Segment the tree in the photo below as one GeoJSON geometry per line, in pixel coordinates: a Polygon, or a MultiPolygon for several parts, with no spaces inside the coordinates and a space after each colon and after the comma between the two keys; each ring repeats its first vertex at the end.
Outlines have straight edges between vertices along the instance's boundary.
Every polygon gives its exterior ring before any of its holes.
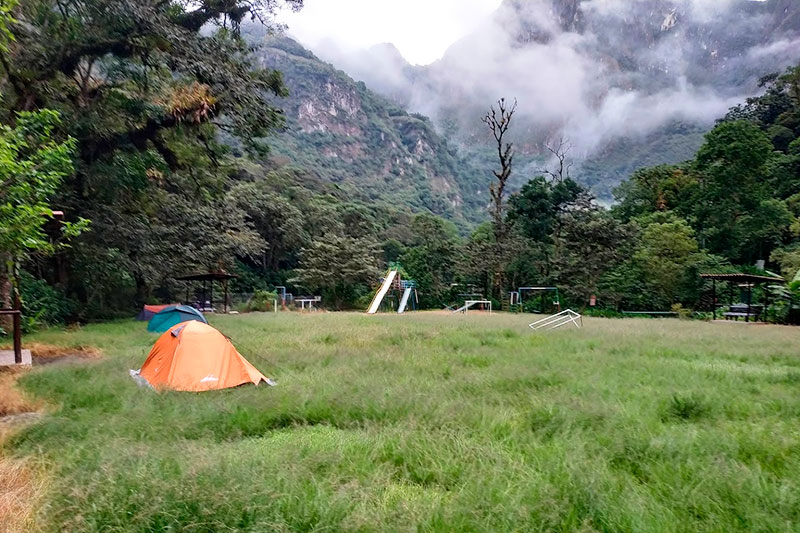
{"type": "Polygon", "coordinates": [[[495,263],[493,278],[493,289],[495,296],[500,297],[502,292],[503,284],[503,275],[507,259],[506,240],[508,234],[505,216],[505,192],[511,175],[514,156],[513,144],[507,141],[507,137],[517,105],[517,100],[509,107],[503,97],[497,103],[497,109],[491,105],[489,112],[482,119],[491,132],[495,142],[500,169],[492,172],[495,179],[490,185],[489,190],[491,199],[490,212],[492,216],[495,246],[493,256],[495,263]]]}
{"type": "Polygon", "coordinates": [[[410,276],[417,282],[423,303],[425,307],[437,306],[445,300],[454,276],[456,255],[458,244],[455,228],[453,224],[438,217],[427,214],[420,214],[414,218],[411,227],[414,236],[410,245],[401,258],[401,263],[410,276]]]}
{"type": "Polygon", "coordinates": [[[532,179],[522,187],[519,193],[512,195],[509,202],[510,208],[508,217],[521,231],[523,235],[537,242],[552,243],[552,235],[560,216],[575,206],[582,197],[586,195],[585,189],[571,178],[560,180],[548,180],[541,176],[532,179]]]}
{"type": "Polygon", "coordinates": [[[682,289],[686,284],[687,276],[694,273],[692,268],[704,258],[691,227],[683,220],[669,213],[663,213],[643,218],[638,221],[644,228],[641,235],[640,243],[635,252],[634,259],[639,265],[644,278],[647,282],[647,290],[650,294],[653,304],[663,309],[668,308],[678,300],[682,289]]]}
{"type": "MultiPolygon", "coordinates": [[[[35,112],[17,112],[15,127],[0,124],[0,294],[2,307],[10,307],[12,295],[12,279],[16,281],[13,291],[19,297],[19,266],[35,254],[45,254],[53,252],[56,246],[44,229],[46,223],[53,218],[53,211],[49,203],[63,181],[73,170],[71,157],[76,144],[73,139],[57,140],[54,131],[61,125],[58,113],[48,110],[35,112]]],[[[66,222],[61,225],[61,239],[68,239],[79,234],[89,224],[84,220],[79,220],[74,223],[66,222]]]]}
{"type": "Polygon", "coordinates": [[[616,216],[625,221],[649,214],[671,210],[685,217],[691,216],[694,210],[694,198],[699,181],[696,174],[685,165],[661,165],[656,167],[640,169],[634,172],[632,176],[614,191],[617,203],[612,209],[616,216]]]}
{"type": "Polygon", "coordinates": [[[230,251],[258,249],[240,211],[220,214],[222,206],[230,207],[226,196],[239,164],[228,156],[232,144],[254,153],[263,153],[263,137],[283,125],[283,115],[270,99],[287,94],[279,71],[261,68],[239,31],[247,18],[275,28],[273,13],[283,5],[300,8],[302,0],[159,1],[101,0],[28,0],[12,7],[13,19],[0,28],[0,66],[4,72],[0,83],[5,99],[0,107],[0,117],[13,122],[17,110],[55,109],[61,114],[67,132],[76,140],[76,171],[58,188],[57,200],[70,216],[96,220],[89,240],[78,242],[65,258],[64,281],[69,280],[72,293],[84,303],[95,289],[90,274],[113,283],[135,284],[138,300],[166,281],[166,265],[176,265],[175,250],[191,242],[189,257],[214,265],[234,263],[230,251]],[[175,224],[179,215],[178,227],[218,222],[217,230],[207,234],[192,232],[189,238],[161,223],[175,224]],[[99,253],[109,263],[97,265],[90,254],[99,253]],[[140,240],[124,241],[122,235],[140,240]]]}
{"type": "Polygon", "coordinates": [[[601,210],[569,212],[562,216],[562,238],[559,242],[553,261],[553,272],[552,277],[569,299],[577,305],[584,306],[588,304],[590,296],[598,292],[599,284],[605,274],[623,262],[630,254],[630,249],[634,243],[635,229],[620,222],[601,210]]]}
{"type": "Polygon", "coordinates": [[[558,144],[552,144],[548,143],[544,146],[551,154],[555,163],[555,169],[541,169],[540,172],[549,176],[552,182],[559,183],[570,178],[570,171],[573,165],[572,161],[569,161],[568,156],[569,152],[573,147],[570,141],[563,138],[559,138],[558,144]]]}
{"type": "Polygon", "coordinates": [[[491,213],[494,224],[495,237],[498,242],[502,241],[505,234],[505,191],[511,175],[514,156],[513,144],[507,141],[507,137],[517,105],[517,101],[509,108],[504,97],[497,101],[497,109],[491,105],[490,110],[482,119],[492,133],[496,146],[500,169],[493,172],[495,179],[489,186],[491,201],[491,213]]]}
{"type": "Polygon", "coordinates": [[[709,133],[695,160],[694,167],[698,173],[699,186],[693,199],[695,226],[701,238],[701,243],[711,251],[737,261],[751,262],[757,259],[766,259],[774,245],[762,232],[752,233],[756,228],[769,228],[772,235],[775,230],[788,229],[789,221],[785,215],[789,212],[772,203],[770,187],[766,181],[766,165],[774,148],[765,133],[752,123],[741,120],[721,123],[709,133]]]}
{"type": "Polygon", "coordinates": [[[304,218],[300,209],[287,199],[269,188],[268,184],[263,180],[258,182],[237,184],[230,192],[231,201],[236,208],[242,210],[252,227],[266,242],[260,258],[260,266],[263,274],[291,266],[282,262],[289,258],[290,254],[299,250],[309,242],[309,236],[304,227],[304,218]]]}
{"type": "Polygon", "coordinates": [[[302,250],[299,268],[295,270],[295,278],[289,281],[309,290],[322,291],[324,299],[332,304],[335,309],[342,309],[351,304],[360,296],[368,291],[370,284],[380,276],[376,260],[379,253],[378,245],[374,241],[330,234],[326,239],[315,241],[302,250]]]}

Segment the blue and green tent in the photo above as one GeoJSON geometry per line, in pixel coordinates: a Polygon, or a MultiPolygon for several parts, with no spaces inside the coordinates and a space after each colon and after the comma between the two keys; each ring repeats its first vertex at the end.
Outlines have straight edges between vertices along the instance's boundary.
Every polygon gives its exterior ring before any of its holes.
{"type": "Polygon", "coordinates": [[[207,324],[208,323],[203,314],[198,310],[193,307],[182,305],[171,305],[156,313],[150,320],[148,324],[148,331],[153,332],[165,332],[173,326],[182,322],[193,321],[199,321],[207,324]]]}

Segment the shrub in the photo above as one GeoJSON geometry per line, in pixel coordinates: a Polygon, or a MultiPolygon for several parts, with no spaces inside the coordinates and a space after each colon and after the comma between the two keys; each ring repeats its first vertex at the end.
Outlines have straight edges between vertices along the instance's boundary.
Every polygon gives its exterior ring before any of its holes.
{"type": "Polygon", "coordinates": [[[679,303],[671,305],[671,311],[677,314],[678,318],[683,320],[692,318],[692,310],[683,307],[683,305],[679,303]]]}
{"type": "Polygon", "coordinates": [[[662,420],[694,421],[706,417],[710,411],[710,407],[705,399],[694,394],[684,396],[675,394],[667,404],[662,415],[662,420]]]}
{"type": "Polygon", "coordinates": [[[264,291],[256,291],[253,296],[249,301],[247,305],[247,311],[251,312],[258,311],[265,312],[274,310],[273,305],[274,301],[278,299],[278,296],[276,292],[264,291]]]}
{"type": "Polygon", "coordinates": [[[62,324],[74,312],[74,303],[64,295],[62,291],[51,286],[46,281],[33,277],[29,272],[22,272],[20,283],[23,317],[22,325],[25,332],[29,332],[45,325],[62,324]]]}

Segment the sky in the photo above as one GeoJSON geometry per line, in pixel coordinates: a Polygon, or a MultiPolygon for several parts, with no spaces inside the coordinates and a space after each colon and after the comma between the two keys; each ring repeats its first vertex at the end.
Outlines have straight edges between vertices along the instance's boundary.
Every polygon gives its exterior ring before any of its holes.
{"type": "Polygon", "coordinates": [[[289,26],[289,34],[311,49],[317,49],[321,46],[332,45],[344,51],[366,48],[376,44],[393,43],[409,63],[421,65],[429,64],[439,59],[450,45],[476,28],[501,4],[502,0],[405,0],[401,3],[394,0],[305,0],[303,9],[297,13],[287,12],[281,15],[280,21],[289,26]]]}

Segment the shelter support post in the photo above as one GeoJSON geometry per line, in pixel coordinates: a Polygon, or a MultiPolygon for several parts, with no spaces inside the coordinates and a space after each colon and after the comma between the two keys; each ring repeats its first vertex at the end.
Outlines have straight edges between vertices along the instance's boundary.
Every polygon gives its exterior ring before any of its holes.
{"type": "Polygon", "coordinates": [[[14,309],[15,313],[13,315],[13,338],[15,364],[22,364],[21,337],[21,301],[20,296],[19,277],[16,280],[16,286],[14,290],[14,309]]]}
{"type": "Polygon", "coordinates": [[[13,316],[13,342],[14,356],[15,364],[21,365],[23,361],[22,359],[21,338],[21,312],[16,312],[13,316]]]}
{"type": "Polygon", "coordinates": [[[224,313],[228,314],[228,280],[224,280],[223,282],[224,292],[224,313]]]}
{"type": "Polygon", "coordinates": [[[712,280],[712,310],[713,320],[716,320],[716,280],[712,280]]]}
{"type": "Polygon", "coordinates": [[[750,315],[751,311],[752,301],[752,283],[748,283],[747,286],[747,309],[746,322],[749,322],[750,315]]]}
{"type": "MultiPolygon", "coordinates": [[[[13,333],[13,342],[14,360],[15,364],[22,364],[21,329],[21,311],[18,309],[0,309],[0,315],[12,315],[13,333]]],[[[15,299],[15,305],[18,300],[15,299]]]]}

